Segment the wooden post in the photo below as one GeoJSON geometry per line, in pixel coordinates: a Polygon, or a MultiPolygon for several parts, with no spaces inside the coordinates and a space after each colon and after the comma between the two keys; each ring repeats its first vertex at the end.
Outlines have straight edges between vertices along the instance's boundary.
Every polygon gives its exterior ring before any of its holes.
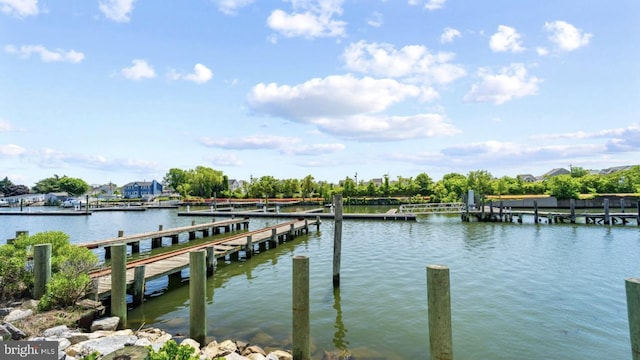
{"type": "Polygon", "coordinates": [[[625,280],[626,286],[627,305],[628,313],[628,318],[630,334],[632,357],[633,360],[640,360],[640,278],[629,278],[625,280]]]}
{"type": "Polygon", "coordinates": [[[428,265],[427,270],[428,313],[430,356],[431,360],[453,360],[452,347],[451,307],[450,298],[449,267],[438,265],[428,265]]]}
{"type": "Polygon", "coordinates": [[[640,201],[638,201],[637,204],[637,216],[636,218],[637,222],[637,226],[640,226],[640,201]]]}
{"type": "Polygon", "coordinates": [[[45,244],[34,245],[34,291],[33,295],[36,300],[40,299],[46,292],[47,283],[48,283],[51,277],[51,259],[52,245],[49,243],[45,244]]]}
{"type": "Polygon", "coordinates": [[[292,354],[294,360],[310,360],[310,349],[309,300],[309,258],[306,256],[293,256],[293,272],[292,327],[292,354]]]}
{"type": "Polygon", "coordinates": [[[271,242],[270,246],[272,244],[275,249],[278,246],[278,242],[277,231],[274,227],[271,232],[271,242]]]}
{"type": "Polygon", "coordinates": [[[534,207],[534,222],[537,224],[539,220],[538,213],[538,205],[537,200],[535,200],[533,201],[534,207]]]}
{"type": "Polygon", "coordinates": [[[625,198],[623,197],[621,197],[620,200],[621,213],[625,213],[625,198]]]}
{"type": "Polygon", "coordinates": [[[203,347],[206,343],[206,293],[206,252],[202,250],[190,252],[190,275],[189,286],[190,304],[189,308],[190,320],[190,331],[189,336],[203,347]]]}
{"type": "Polygon", "coordinates": [[[575,224],[576,220],[575,208],[576,206],[576,200],[572,198],[571,200],[570,198],[570,222],[571,224],[575,224]]]}
{"type": "Polygon", "coordinates": [[[341,194],[335,194],[334,197],[335,212],[334,213],[334,238],[333,261],[333,287],[339,287],[340,283],[340,274],[341,252],[342,220],[343,222],[343,203],[341,194]]]}
{"type": "Polygon", "coordinates": [[[607,198],[605,199],[604,200],[604,222],[606,225],[610,225],[610,221],[609,204],[609,199],[607,198]]]}
{"type": "Polygon", "coordinates": [[[89,195],[86,195],[86,209],[85,207],[86,214],[89,214],[89,195]]]}
{"type": "Polygon", "coordinates": [[[319,216],[317,216],[316,219],[316,223],[317,231],[320,231],[320,227],[321,221],[319,216]]]}
{"type": "Polygon", "coordinates": [[[134,278],[133,293],[133,297],[132,301],[134,306],[141,305],[144,299],[145,279],[145,265],[141,265],[134,268],[134,278]]]}
{"type": "Polygon", "coordinates": [[[215,256],[214,246],[210,246],[205,249],[206,251],[207,273],[208,277],[209,276],[213,275],[217,266],[217,259],[215,256]]]}
{"type": "Polygon", "coordinates": [[[125,325],[127,321],[126,287],[126,244],[116,244],[111,246],[111,252],[112,256],[111,265],[112,269],[111,274],[111,312],[113,316],[117,316],[121,319],[118,325],[118,329],[122,329],[125,325]]]}
{"type": "Polygon", "coordinates": [[[246,259],[250,259],[252,257],[253,251],[252,236],[250,235],[248,235],[246,239],[245,257],[246,259]]]}
{"type": "Polygon", "coordinates": [[[499,207],[499,214],[500,222],[501,222],[505,221],[503,219],[503,201],[501,200],[499,204],[500,204],[499,207]]]}
{"type": "Polygon", "coordinates": [[[489,221],[493,221],[494,219],[493,201],[494,200],[489,200],[489,221]]]}

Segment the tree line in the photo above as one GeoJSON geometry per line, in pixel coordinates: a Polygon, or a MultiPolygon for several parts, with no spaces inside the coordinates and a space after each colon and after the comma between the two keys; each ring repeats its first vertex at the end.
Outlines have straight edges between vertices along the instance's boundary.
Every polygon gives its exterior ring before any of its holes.
{"type": "MultiPolygon", "coordinates": [[[[422,201],[439,202],[454,202],[461,201],[468,190],[472,189],[477,196],[526,195],[550,195],[560,199],[575,198],[582,194],[640,193],[640,165],[608,174],[593,174],[580,167],[572,167],[570,173],[545,178],[531,182],[519,176],[513,177],[508,176],[496,177],[486,170],[473,170],[464,175],[459,173],[447,173],[440,180],[434,181],[428,174],[423,172],[413,177],[399,177],[392,179],[386,174],[377,180],[358,181],[348,176],[336,184],[325,181],[316,181],[312,175],[308,175],[301,179],[290,178],[280,179],[267,175],[242,182],[238,188],[232,188],[228,177],[222,171],[203,166],[199,166],[194,169],[171,168],[165,175],[162,182],[185,198],[197,197],[204,198],[289,198],[300,197],[305,198],[320,197],[330,200],[334,194],[341,194],[345,197],[407,197],[422,201]]],[[[66,192],[75,197],[84,194],[91,188],[83,179],[55,175],[41,180],[31,189],[23,185],[15,185],[6,177],[0,183],[0,192],[8,196],[35,193],[66,192]]]]}

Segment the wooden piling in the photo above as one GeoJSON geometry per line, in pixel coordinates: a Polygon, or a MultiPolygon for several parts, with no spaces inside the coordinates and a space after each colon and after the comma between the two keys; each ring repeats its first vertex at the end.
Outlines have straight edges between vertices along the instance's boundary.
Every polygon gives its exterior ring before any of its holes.
{"type": "Polygon", "coordinates": [[[637,226],[640,226],[640,201],[638,201],[637,204],[637,214],[636,218],[637,222],[637,226]]]}
{"type": "Polygon", "coordinates": [[[213,275],[217,266],[217,258],[215,257],[214,248],[215,247],[211,246],[206,248],[206,253],[207,271],[207,275],[209,276],[213,275]]]}
{"type": "Polygon", "coordinates": [[[15,232],[15,237],[16,239],[20,237],[20,236],[24,236],[28,237],[29,235],[29,231],[24,230],[20,230],[15,232]]]}
{"type": "Polygon", "coordinates": [[[111,314],[120,318],[118,329],[123,329],[127,321],[126,287],[126,244],[116,244],[111,246],[111,253],[112,257],[111,264],[111,314]]]}
{"type": "Polygon", "coordinates": [[[190,330],[189,337],[196,341],[203,347],[206,343],[206,284],[206,252],[202,250],[190,252],[190,261],[189,265],[190,269],[189,292],[190,298],[189,315],[190,313],[190,330]]]}
{"type": "Polygon", "coordinates": [[[144,298],[145,280],[145,266],[141,265],[134,268],[134,276],[133,293],[133,297],[132,301],[134,306],[137,306],[143,303],[144,298]]]}
{"type": "Polygon", "coordinates": [[[536,200],[533,201],[534,207],[534,222],[537,224],[539,220],[538,211],[538,204],[536,200]]]}
{"type": "Polygon", "coordinates": [[[340,283],[340,274],[341,252],[341,239],[342,233],[343,211],[343,200],[341,194],[335,194],[334,197],[334,203],[335,207],[334,214],[334,238],[333,261],[333,287],[339,287],[340,283]]]}
{"type": "Polygon", "coordinates": [[[453,360],[452,347],[451,305],[450,298],[450,291],[449,268],[441,265],[427,265],[428,314],[430,355],[430,360],[453,360]]]}
{"type": "Polygon", "coordinates": [[[271,242],[270,247],[272,244],[274,248],[278,246],[278,242],[277,231],[274,227],[271,232],[271,242]]]}
{"type": "Polygon", "coordinates": [[[604,223],[607,225],[611,225],[611,219],[609,211],[609,199],[607,198],[603,200],[604,204],[604,223]]]}
{"type": "Polygon", "coordinates": [[[570,199],[570,222],[571,224],[575,224],[576,220],[576,216],[575,212],[576,202],[574,198],[570,199]]]}
{"type": "Polygon", "coordinates": [[[252,237],[251,235],[248,235],[246,239],[245,257],[246,259],[250,259],[251,258],[253,254],[253,250],[252,237]]]}
{"type": "Polygon", "coordinates": [[[309,258],[306,256],[293,256],[293,263],[292,320],[292,354],[294,360],[310,360],[310,336],[309,313],[309,258]]]}
{"type": "Polygon", "coordinates": [[[37,300],[41,298],[46,292],[48,283],[51,277],[51,261],[52,245],[48,243],[46,244],[39,244],[34,246],[34,260],[33,264],[34,268],[34,290],[33,297],[37,300]]]}
{"type": "Polygon", "coordinates": [[[640,360],[640,278],[629,278],[625,280],[626,286],[627,305],[628,313],[628,317],[632,354],[632,360],[640,360]]]}

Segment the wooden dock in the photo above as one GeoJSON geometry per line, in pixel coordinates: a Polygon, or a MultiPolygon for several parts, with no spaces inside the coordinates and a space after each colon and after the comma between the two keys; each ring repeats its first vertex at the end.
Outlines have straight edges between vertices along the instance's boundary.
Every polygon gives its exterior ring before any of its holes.
{"type": "Polygon", "coordinates": [[[173,245],[177,244],[179,239],[180,234],[188,233],[189,240],[195,239],[199,231],[203,237],[220,234],[223,228],[227,233],[234,229],[238,230],[242,228],[248,229],[249,221],[249,217],[244,217],[220,221],[215,221],[208,223],[195,224],[195,221],[189,226],[168,229],[164,230],[162,225],[159,225],[158,231],[148,232],[125,236],[122,230],[118,232],[118,237],[78,244],[78,246],[90,249],[105,248],[105,259],[110,258],[110,246],[117,244],[125,244],[131,247],[131,253],[140,253],[140,242],[144,240],[150,240],[152,249],[162,247],[162,238],[170,238],[173,245]]]}
{"type": "MultiPolygon", "coordinates": [[[[127,287],[134,296],[134,304],[137,293],[138,303],[143,295],[144,282],[180,272],[189,266],[189,252],[203,250],[207,250],[207,267],[209,272],[213,272],[218,259],[233,261],[238,260],[242,257],[249,258],[253,256],[257,246],[259,253],[275,247],[280,243],[291,240],[302,233],[308,233],[309,227],[315,225],[319,231],[321,220],[296,219],[273,226],[257,230],[229,236],[225,238],[187,247],[138,260],[127,262],[126,269],[126,279],[127,287]]],[[[109,296],[111,291],[111,269],[107,267],[89,273],[97,287],[97,298],[105,298],[109,296]]]]}
{"type": "MultiPolygon", "coordinates": [[[[178,212],[177,216],[210,217],[231,217],[244,216],[253,217],[288,218],[306,218],[311,219],[315,218],[328,219],[333,219],[336,215],[332,213],[324,213],[322,208],[313,209],[302,212],[279,212],[272,208],[266,210],[260,209],[254,209],[246,211],[222,211],[200,210],[194,211],[178,212]]],[[[343,219],[379,220],[416,221],[416,214],[404,213],[400,213],[393,209],[385,213],[343,213],[343,219]]]]}

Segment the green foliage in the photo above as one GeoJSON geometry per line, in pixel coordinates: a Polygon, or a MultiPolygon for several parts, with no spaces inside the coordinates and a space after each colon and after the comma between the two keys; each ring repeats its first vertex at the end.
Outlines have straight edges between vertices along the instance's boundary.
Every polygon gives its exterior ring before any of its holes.
{"type": "Polygon", "coordinates": [[[579,198],[580,183],[577,179],[572,177],[572,176],[568,174],[566,175],[558,175],[546,180],[549,194],[559,199],[568,199],[572,198],[576,199],[579,198]]]}
{"type": "Polygon", "coordinates": [[[150,346],[147,347],[150,353],[149,354],[148,360],[199,360],[199,357],[192,354],[196,351],[193,347],[186,345],[179,345],[173,340],[168,340],[157,352],[150,346]]]}
{"type": "Polygon", "coordinates": [[[93,352],[83,357],[81,360],[96,360],[100,358],[100,353],[96,351],[93,352]]]}
{"type": "Polygon", "coordinates": [[[84,180],[77,178],[73,178],[65,176],[61,177],[55,175],[52,177],[43,179],[37,182],[33,189],[34,192],[44,194],[54,192],[66,192],[72,195],[76,196],[84,194],[88,191],[89,185],[84,180]]]}
{"type": "Polygon", "coordinates": [[[0,299],[18,298],[27,295],[33,290],[34,278],[32,266],[29,259],[33,257],[33,247],[36,245],[49,243],[52,247],[51,267],[52,277],[47,286],[47,293],[43,296],[42,308],[62,307],[72,304],[83,296],[91,283],[87,272],[97,264],[97,257],[90,250],[70,244],[68,235],[58,231],[49,231],[30,236],[21,236],[12,243],[0,247],[0,299]]]}

